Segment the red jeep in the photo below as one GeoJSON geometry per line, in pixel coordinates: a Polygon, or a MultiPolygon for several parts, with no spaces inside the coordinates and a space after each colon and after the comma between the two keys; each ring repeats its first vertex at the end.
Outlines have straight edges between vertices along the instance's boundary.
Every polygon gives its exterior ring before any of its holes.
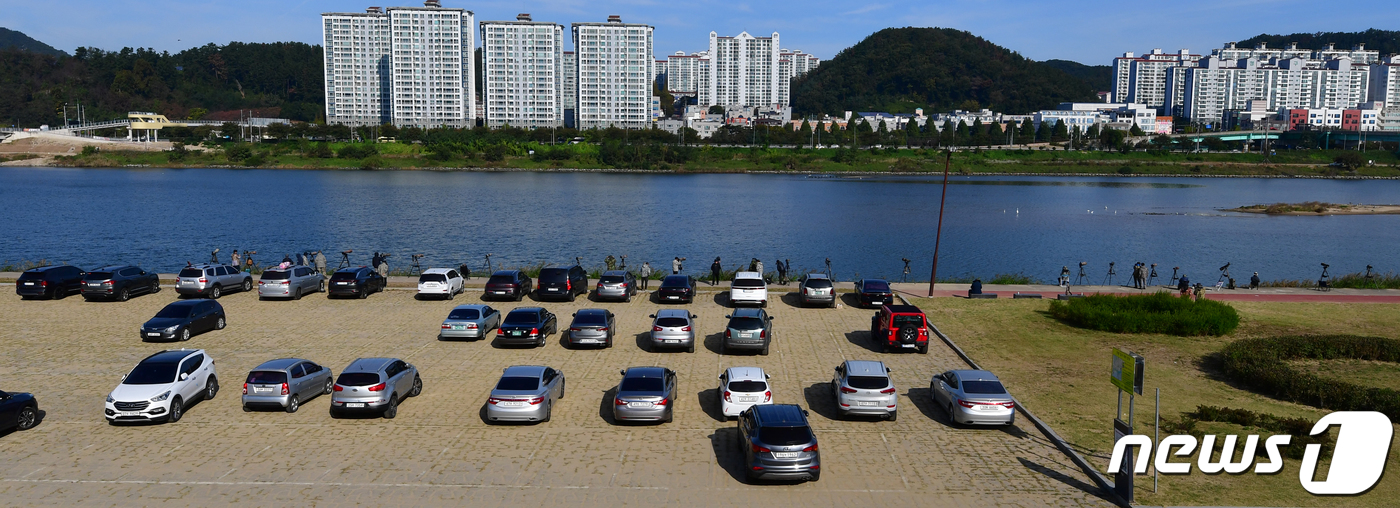
{"type": "Polygon", "coordinates": [[[917,349],[920,354],[927,354],[929,342],[929,330],[925,314],[917,307],[909,305],[884,305],[872,319],[870,332],[872,339],[886,352],[904,349],[917,349]]]}

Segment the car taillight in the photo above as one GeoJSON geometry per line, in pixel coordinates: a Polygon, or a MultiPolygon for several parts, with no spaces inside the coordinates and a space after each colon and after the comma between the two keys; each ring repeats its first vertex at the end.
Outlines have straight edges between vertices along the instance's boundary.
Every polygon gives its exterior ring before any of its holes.
{"type": "Polygon", "coordinates": [[[772,397],[771,391],[766,391],[765,393],[765,397],[764,401],[766,402],[770,402],[772,397]]]}
{"type": "Polygon", "coordinates": [[[766,338],[766,330],[761,330],[760,333],[760,338],[766,338]]]}
{"type": "Polygon", "coordinates": [[[1014,409],[1015,407],[1015,403],[1013,402],[1004,402],[1004,403],[999,404],[1008,409],[1014,409]]]}
{"type": "Polygon", "coordinates": [[[386,387],[386,383],[381,383],[370,387],[368,390],[372,392],[376,392],[383,391],[386,387]]]}
{"type": "Polygon", "coordinates": [[[452,325],[444,324],[440,326],[443,329],[450,329],[452,325]]]}
{"type": "Polygon", "coordinates": [[[627,402],[626,402],[619,398],[615,398],[615,402],[614,400],[615,405],[627,405],[627,402]]]}
{"type": "Polygon", "coordinates": [[[532,328],[530,333],[532,334],[530,335],[535,335],[539,334],[539,329],[537,328],[532,328]]]}
{"type": "Polygon", "coordinates": [[[336,386],[335,384],[332,391],[339,392],[343,391],[343,387],[337,384],[336,386]]]}
{"type": "Polygon", "coordinates": [[[571,281],[566,281],[566,290],[570,290],[570,292],[572,288],[571,281]]]}
{"type": "Polygon", "coordinates": [[[817,452],[818,450],[818,446],[817,444],[813,444],[812,446],[804,448],[802,451],[805,452],[817,452]]]}
{"type": "Polygon", "coordinates": [[[247,384],[246,382],[242,384],[244,385],[243,386],[242,392],[245,396],[248,392],[247,391],[247,384]]]}
{"type": "Polygon", "coordinates": [[[621,284],[621,286],[624,290],[625,289],[628,287],[628,284],[624,282],[624,283],[621,284]]]}
{"type": "Polygon", "coordinates": [[[653,331],[657,332],[662,331],[662,328],[659,326],[654,326],[653,329],[653,331]]]}
{"type": "Polygon", "coordinates": [[[102,282],[102,285],[106,286],[110,286],[113,285],[113,281],[109,280],[107,281],[102,282]]]}
{"type": "Polygon", "coordinates": [[[608,327],[601,327],[597,329],[599,330],[597,331],[604,332],[608,331],[608,327]]]}
{"type": "Polygon", "coordinates": [[[772,450],[755,444],[751,444],[751,448],[753,453],[768,453],[772,450]]]}
{"type": "Polygon", "coordinates": [[[726,329],[725,333],[725,337],[727,338],[731,338],[732,336],[732,334],[730,330],[726,329]]]}
{"type": "Polygon", "coordinates": [[[41,281],[41,287],[47,287],[48,285],[48,281],[44,280],[46,281],[41,281]]]}
{"type": "Polygon", "coordinates": [[[493,397],[489,397],[487,402],[492,405],[496,405],[503,400],[493,397]]]}
{"type": "Polygon", "coordinates": [[[261,287],[261,285],[265,285],[266,283],[265,281],[261,281],[261,279],[258,283],[261,287]]]}
{"type": "Polygon", "coordinates": [[[207,279],[203,278],[201,278],[197,280],[200,283],[207,283],[207,279]]]}
{"type": "Polygon", "coordinates": [[[682,328],[681,331],[685,331],[687,332],[692,331],[692,327],[690,326],[686,326],[682,328]]]}
{"type": "Polygon", "coordinates": [[[732,402],[731,397],[731,392],[727,390],[723,392],[723,397],[726,402],[732,402]]]}
{"type": "Polygon", "coordinates": [[[857,390],[845,386],[841,386],[839,389],[841,393],[855,393],[858,391],[857,390]]]}
{"type": "Polygon", "coordinates": [[[288,383],[283,382],[281,386],[281,395],[288,395],[289,393],[289,388],[288,383]]]}
{"type": "Polygon", "coordinates": [[[544,399],[541,397],[533,397],[527,400],[527,402],[531,405],[537,405],[543,402],[544,399]]]}
{"type": "Polygon", "coordinates": [[[885,394],[892,394],[896,392],[896,390],[893,386],[888,388],[880,391],[880,393],[885,394]]]}
{"type": "Polygon", "coordinates": [[[654,405],[659,406],[663,406],[668,405],[670,399],[664,398],[659,401],[655,402],[654,405]]]}
{"type": "Polygon", "coordinates": [[[574,332],[583,331],[579,328],[575,327],[571,327],[569,331],[574,332]]]}
{"type": "Polygon", "coordinates": [[[468,323],[464,326],[469,329],[475,329],[477,328],[477,324],[473,323],[468,323]]]}
{"type": "Polygon", "coordinates": [[[959,399],[958,401],[957,401],[960,406],[971,409],[972,408],[976,405],[975,403],[959,399]]]}
{"type": "Polygon", "coordinates": [[[505,335],[505,330],[498,328],[497,330],[497,334],[500,335],[505,335]]]}

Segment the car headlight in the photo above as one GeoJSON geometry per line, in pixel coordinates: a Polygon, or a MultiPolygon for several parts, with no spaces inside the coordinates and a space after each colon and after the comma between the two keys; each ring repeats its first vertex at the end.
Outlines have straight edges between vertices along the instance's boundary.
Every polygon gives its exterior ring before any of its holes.
{"type": "Polygon", "coordinates": [[[159,395],[150,399],[151,402],[160,402],[168,399],[171,393],[169,390],[159,395]]]}
{"type": "Polygon", "coordinates": [[[165,330],[166,333],[174,333],[179,327],[179,325],[175,325],[167,328],[165,330]]]}
{"type": "Polygon", "coordinates": [[[115,402],[112,396],[109,394],[106,398],[106,402],[109,403],[113,403],[115,402]]]}

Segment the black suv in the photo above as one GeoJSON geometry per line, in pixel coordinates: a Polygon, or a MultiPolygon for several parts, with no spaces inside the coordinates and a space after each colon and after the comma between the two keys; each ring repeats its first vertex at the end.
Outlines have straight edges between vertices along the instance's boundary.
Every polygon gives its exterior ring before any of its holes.
{"type": "Polygon", "coordinates": [[[561,298],[573,302],[577,296],[588,292],[588,279],[586,271],[580,266],[575,266],[568,268],[542,268],[538,277],[538,285],[536,291],[536,299],[555,298],[561,298]]]}
{"type": "Polygon", "coordinates": [[[114,265],[95,269],[85,274],[81,291],[82,296],[87,300],[104,299],[114,299],[127,302],[134,293],[155,293],[160,291],[159,278],[157,274],[148,272],[136,266],[124,265],[114,265]]]}
{"type": "Polygon", "coordinates": [[[82,281],[85,274],[80,268],[65,265],[39,267],[23,272],[16,282],[16,293],[24,299],[39,297],[54,299],[60,299],[70,294],[80,292],[83,286],[82,281]]]}
{"type": "Polygon", "coordinates": [[[807,412],[796,405],[784,404],[756,405],[741,413],[738,418],[739,439],[745,459],[745,471],[749,481],[770,479],[781,480],[807,479],[813,481],[820,480],[820,458],[817,440],[807,420],[807,412]]]}
{"type": "Polygon", "coordinates": [[[518,270],[504,270],[493,273],[485,285],[484,289],[483,300],[489,297],[510,299],[516,301],[520,301],[531,292],[533,283],[529,276],[518,270]]]}
{"type": "Polygon", "coordinates": [[[345,296],[367,298],[370,293],[385,291],[387,279],[368,267],[362,266],[357,268],[347,268],[336,271],[331,277],[327,295],[329,299],[339,296],[345,296]]]}
{"type": "Polygon", "coordinates": [[[696,280],[694,276],[680,275],[669,275],[664,278],[655,294],[656,299],[660,302],[674,302],[693,303],[696,293],[696,280]]]}

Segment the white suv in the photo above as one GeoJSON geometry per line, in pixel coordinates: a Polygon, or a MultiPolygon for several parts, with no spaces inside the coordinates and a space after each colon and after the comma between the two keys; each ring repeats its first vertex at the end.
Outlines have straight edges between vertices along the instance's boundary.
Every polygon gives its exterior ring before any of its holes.
{"type": "Polygon", "coordinates": [[[768,299],[768,294],[766,283],[758,272],[742,271],[736,273],[729,292],[729,298],[731,305],[750,304],[766,307],[768,299]]]}
{"type": "Polygon", "coordinates": [[[418,292],[417,297],[421,299],[430,296],[442,297],[448,299],[452,299],[464,290],[464,280],[456,269],[433,268],[423,271],[418,282],[418,292]]]}
{"type": "Polygon", "coordinates": [[[719,378],[720,384],[718,390],[722,414],[727,417],[735,417],[744,411],[755,405],[773,404],[772,388],[768,382],[769,376],[759,367],[730,367],[719,378]]]}
{"type": "Polygon", "coordinates": [[[109,423],[162,421],[177,422],[192,401],[213,399],[219,390],[213,359],[200,349],[164,350],[142,360],[106,398],[105,417],[109,423]]]}

